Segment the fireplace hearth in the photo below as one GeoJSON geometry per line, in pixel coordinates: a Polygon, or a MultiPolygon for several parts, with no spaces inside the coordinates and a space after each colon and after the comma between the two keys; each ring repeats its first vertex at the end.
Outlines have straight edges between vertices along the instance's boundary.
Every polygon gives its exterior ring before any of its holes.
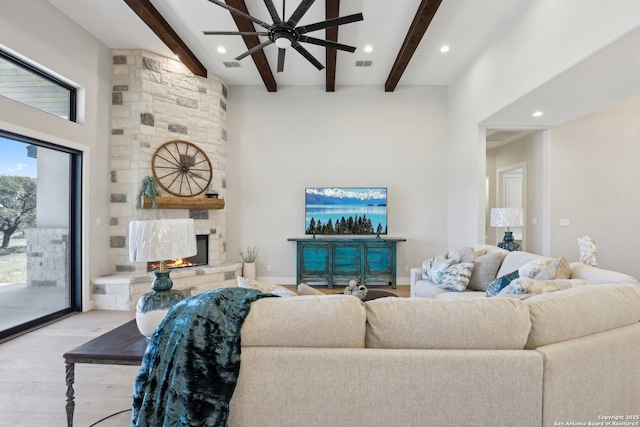
{"type": "MultiPolygon", "coordinates": [[[[165,260],[165,268],[171,269],[207,265],[209,257],[208,253],[209,235],[197,235],[196,240],[197,252],[195,256],[170,260],[165,260]]],[[[160,268],[160,262],[149,262],[147,265],[147,271],[150,272],[160,268]]]]}

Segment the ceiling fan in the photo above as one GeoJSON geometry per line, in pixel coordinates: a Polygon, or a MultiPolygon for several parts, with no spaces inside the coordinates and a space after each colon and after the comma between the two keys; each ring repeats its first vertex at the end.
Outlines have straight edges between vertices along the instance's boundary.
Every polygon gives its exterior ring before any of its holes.
{"type": "Polygon", "coordinates": [[[234,59],[240,60],[274,43],[278,48],[277,72],[283,72],[286,48],[292,47],[315,66],[319,71],[325,67],[299,43],[308,43],[350,52],[354,52],[356,48],[351,46],[307,36],[305,34],[310,32],[333,27],[363,20],[362,13],[335,18],[308,25],[297,27],[299,21],[316,0],[303,0],[288,20],[284,22],[285,12],[285,0],[283,0],[283,8],[282,19],[278,14],[272,0],[263,0],[271,16],[273,23],[269,24],[229,5],[219,0],[207,0],[213,3],[249,20],[268,30],[266,31],[247,32],[241,31],[202,31],[206,35],[242,35],[267,36],[268,40],[252,48],[234,59]]]}

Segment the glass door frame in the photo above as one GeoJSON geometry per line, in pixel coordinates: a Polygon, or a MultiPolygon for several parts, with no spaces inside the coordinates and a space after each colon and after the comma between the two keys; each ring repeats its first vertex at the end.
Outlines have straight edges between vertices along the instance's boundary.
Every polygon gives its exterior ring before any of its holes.
{"type": "Polygon", "coordinates": [[[15,336],[44,325],[74,312],[82,311],[82,226],[82,208],[83,152],[72,148],[62,146],[38,139],[18,134],[0,129],[0,136],[9,139],[65,153],[70,154],[69,171],[69,241],[70,247],[68,295],[69,299],[69,306],[60,310],[31,320],[16,326],[0,331],[0,343],[15,336]]]}

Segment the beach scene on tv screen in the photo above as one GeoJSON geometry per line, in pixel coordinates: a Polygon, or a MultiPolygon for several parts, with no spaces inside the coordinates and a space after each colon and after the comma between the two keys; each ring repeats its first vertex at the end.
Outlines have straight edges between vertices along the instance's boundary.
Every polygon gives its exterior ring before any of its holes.
{"type": "Polygon", "coordinates": [[[305,201],[305,234],[387,234],[387,188],[319,188],[306,188],[305,201]]]}

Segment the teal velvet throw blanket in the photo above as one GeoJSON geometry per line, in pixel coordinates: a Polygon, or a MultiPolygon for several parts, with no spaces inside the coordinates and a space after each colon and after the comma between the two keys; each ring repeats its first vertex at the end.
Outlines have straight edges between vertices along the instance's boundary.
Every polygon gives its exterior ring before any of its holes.
{"type": "Polygon", "coordinates": [[[226,426],[230,401],[237,382],[240,366],[240,334],[242,325],[249,312],[251,303],[260,298],[273,296],[256,290],[235,287],[202,292],[179,303],[171,309],[150,340],[135,382],[133,398],[132,427],[215,426],[226,426]]]}

